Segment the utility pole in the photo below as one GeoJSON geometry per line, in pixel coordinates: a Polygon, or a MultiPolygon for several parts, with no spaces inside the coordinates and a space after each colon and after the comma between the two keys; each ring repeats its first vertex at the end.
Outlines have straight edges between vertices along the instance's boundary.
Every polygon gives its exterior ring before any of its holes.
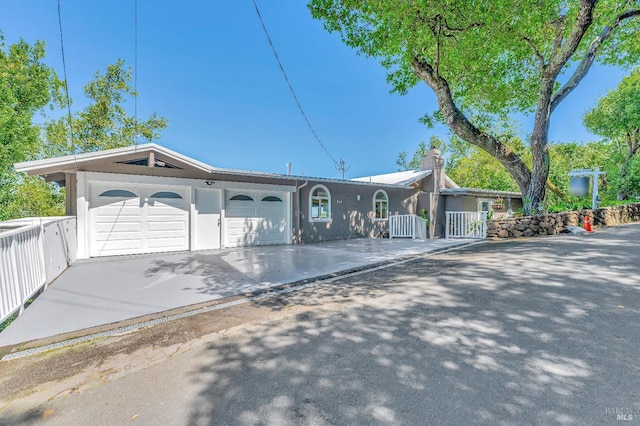
{"type": "Polygon", "coordinates": [[[339,160],[339,161],[335,163],[335,167],[338,171],[342,173],[342,178],[344,181],[345,177],[345,173],[350,170],[350,166],[348,167],[346,167],[345,161],[342,159],[339,160]]]}

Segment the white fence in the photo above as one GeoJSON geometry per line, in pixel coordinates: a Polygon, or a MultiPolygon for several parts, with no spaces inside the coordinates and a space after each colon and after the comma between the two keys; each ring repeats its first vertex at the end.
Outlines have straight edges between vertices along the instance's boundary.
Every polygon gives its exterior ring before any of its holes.
{"type": "Polygon", "coordinates": [[[447,239],[452,238],[473,238],[482,239],[486,238],[487,232],[487,212],[446,212],[446,220],[445,235],[447,239]]]}
{"type": "Polygon", "coordinates": [[[389,217],[389,238],[413,238],[426,239],[428,231],[427,221],[416,215],[413,214],[409,215],[393,215],[389,217]]]}
{"type": "Polygon", "coordinates": [[[76,259],[76,225],[75,218],[51,218],[19,220],[0,223],[0,323],[16,312],[22,313],[25,303],[33,296],[59,276],[76,259]]]}

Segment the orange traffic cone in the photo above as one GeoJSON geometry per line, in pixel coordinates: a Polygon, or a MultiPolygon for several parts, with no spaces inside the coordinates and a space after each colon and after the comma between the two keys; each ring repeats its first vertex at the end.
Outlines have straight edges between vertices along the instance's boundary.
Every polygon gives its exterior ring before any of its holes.
{"type": "Polygon", "coordinates": [[[591,226],[590,218],[587,214],[587,216],[585,216],[584,225],[584,229],[588,232],[593,232],[591,226]]]}

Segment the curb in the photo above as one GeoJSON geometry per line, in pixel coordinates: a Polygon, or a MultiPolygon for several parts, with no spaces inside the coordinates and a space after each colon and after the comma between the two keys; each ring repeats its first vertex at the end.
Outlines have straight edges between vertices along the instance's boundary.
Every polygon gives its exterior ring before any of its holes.
{"type": "MultiPolygon", "coordinates": [[[[36,346],[24,350],[8,353],[0,358],[0,362],[21,358],[105,337],[109,337],[131,332],[143,328],[212,311],[219,310],[251,302],[259,301],[315,286],[320,284],[329,283],[337,280],[380,270],[430,257],[431,256],[457,250],[471,246],[484,243],[488,240],[480,240],[448,247],[440,248],[422,254],[410,255],[332,273],[295,281],[235,296],[228,297],[210,302],[206,306],[177,313],[163,316],[162,312],[150,315],[146,317],[160,315],[161,317],[149,320],[138,322],[124,326],[116,326],[132,320],[125,320],[111,324],[114,328],[39,346],[34,342],[36,346]]],[[[174,312],[188,307],[173,309],[164,313],[174,312]]],[[[100,327],[104,327],[109,325],[104,325],[84,330],[88,331],[100,327]]],[[[39,340],[49,340],[54,336],[39,340]]],[[[73,333],[82,333],[81,329],[73,333]]],[[[13,346],[14,347],[24,344],[24,342],[13,346]]]]}

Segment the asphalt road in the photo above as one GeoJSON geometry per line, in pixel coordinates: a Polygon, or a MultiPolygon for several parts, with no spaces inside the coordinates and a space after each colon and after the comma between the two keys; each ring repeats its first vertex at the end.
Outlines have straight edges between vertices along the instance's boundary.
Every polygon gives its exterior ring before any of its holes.
{"type": "Polygon", "coordinates": [[[414,424],[418,425],[513,424],[599,424],[640,423],[640,224],[606,229],[589,236],[562,236],[503,242],[490,242],[394,267],[349,278],[248,305],[36,357],[0,363],[0,424],[147,424],[151,425],[268,424],[414,424]]]}

